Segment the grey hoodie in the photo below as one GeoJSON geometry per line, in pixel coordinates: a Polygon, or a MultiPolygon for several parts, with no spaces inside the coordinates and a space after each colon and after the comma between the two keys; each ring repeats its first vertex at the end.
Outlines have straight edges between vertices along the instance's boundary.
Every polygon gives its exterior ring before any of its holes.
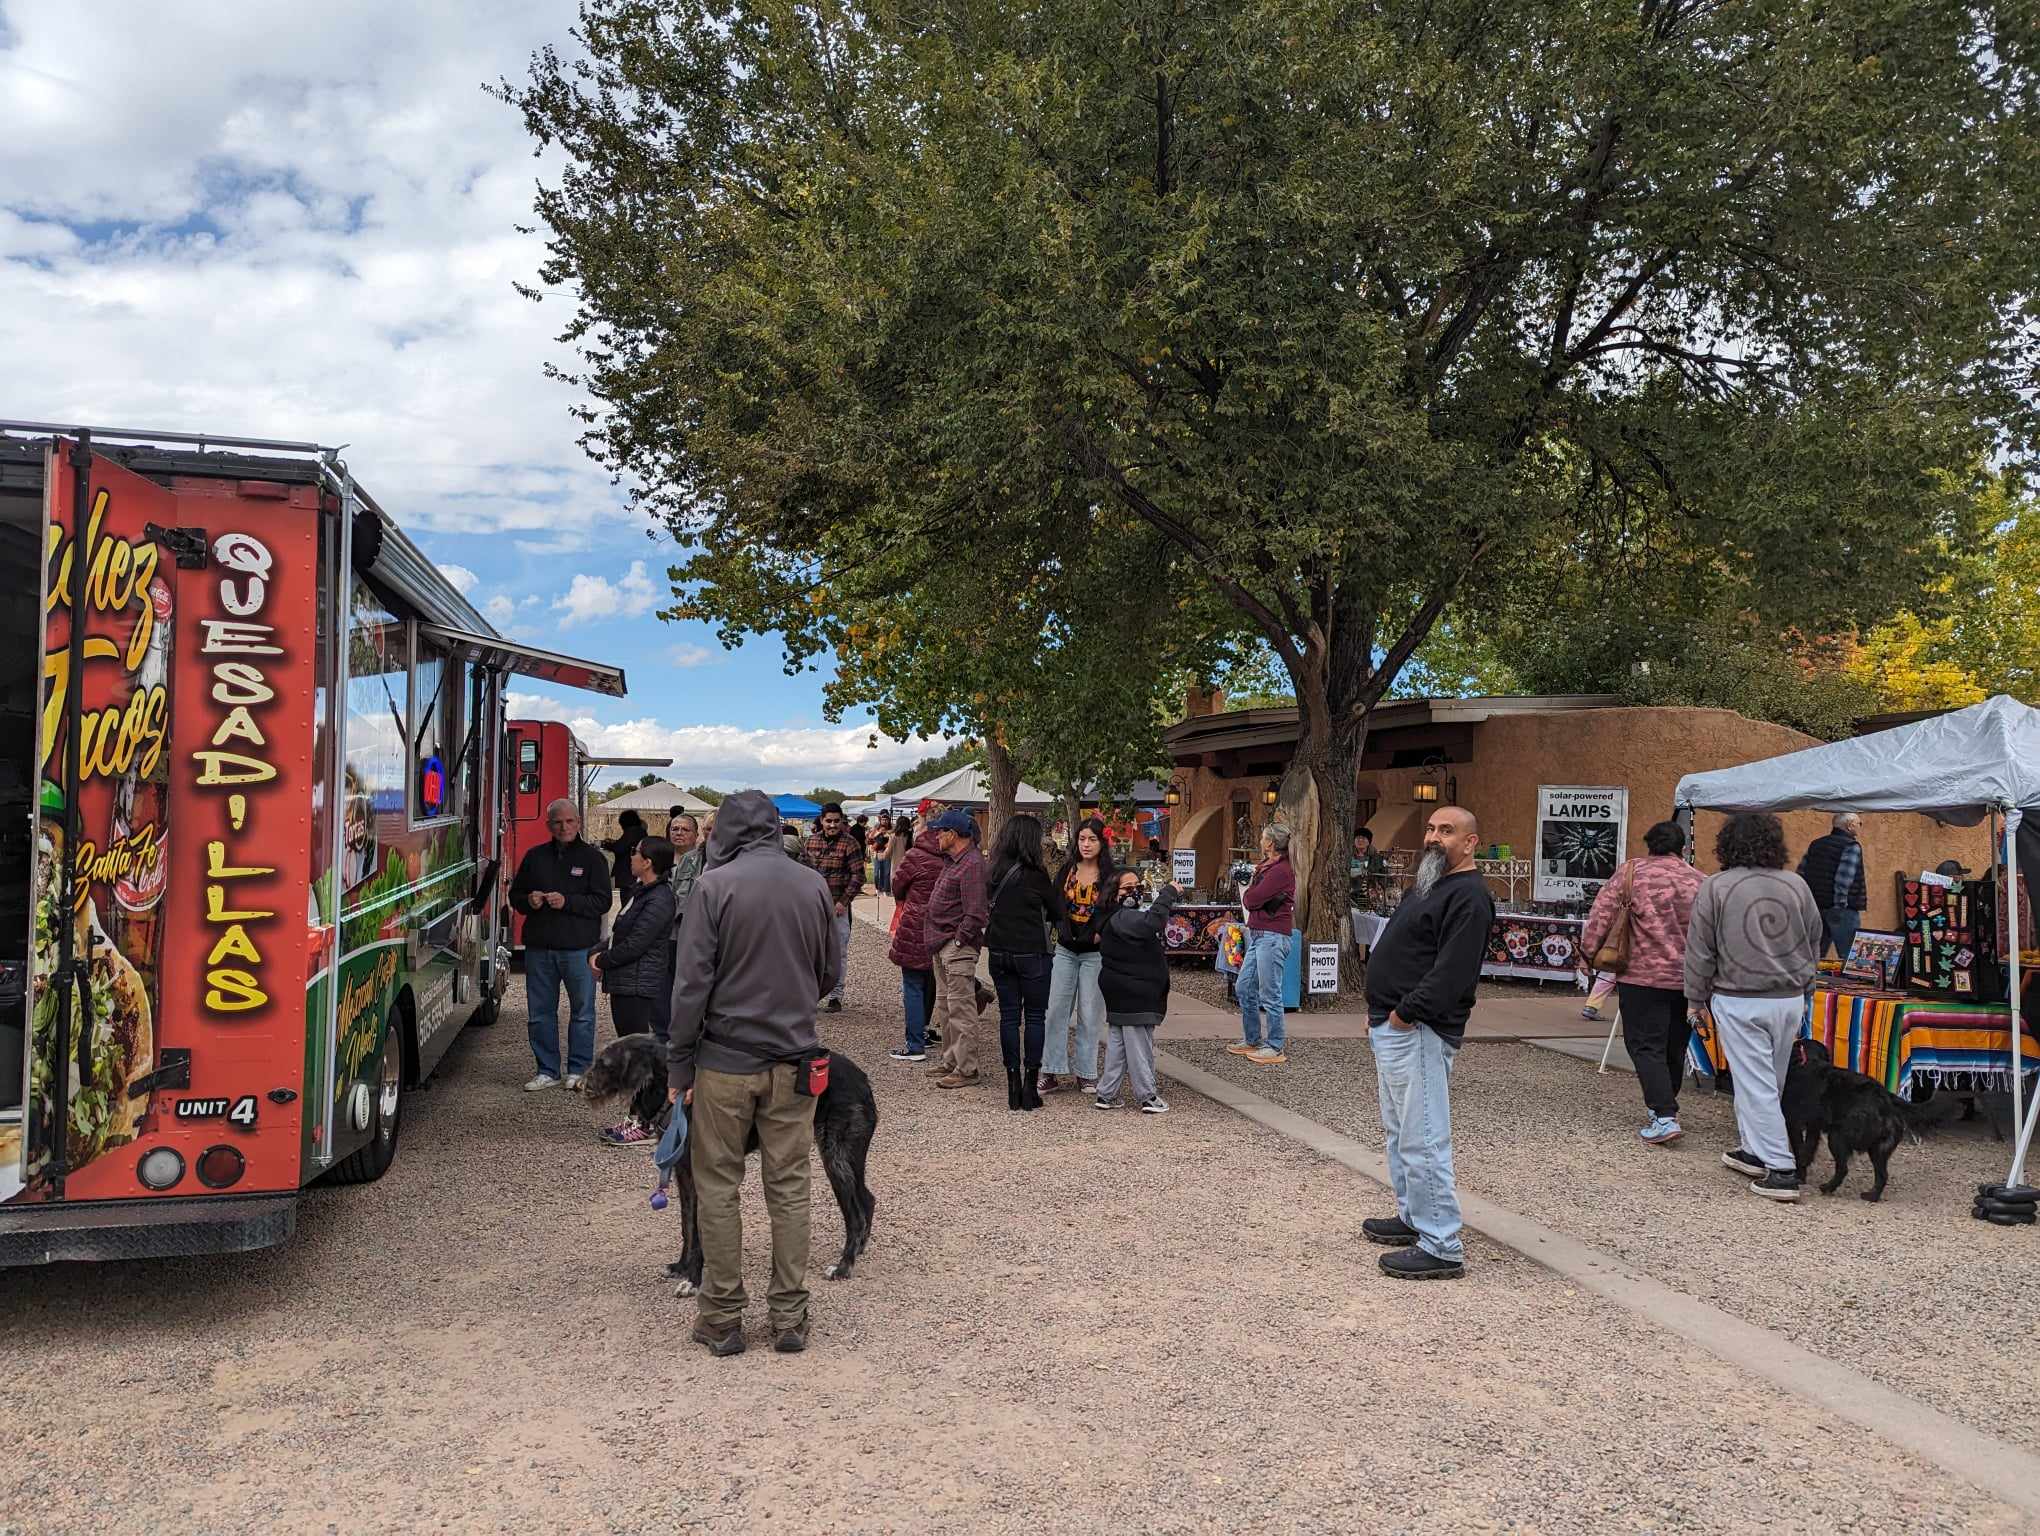
{"type": "Polygon", "coordinates": [[[816,1003],[835,986],[844,966],[829,890],[819,873],[785,856],[780,844],[780,818],[771,801],[760,791],[746,790],[730,797],[718,808],[703,871],[696,882],[680,931],[669,1047],[669,1084],[682,1091],[692,1086],[697,1069],[736,1074],[756,1073],[817,1046],[816,1003]]]}
{"type": "Polygon", "coordinates": [[[1689,1002],[1704,1006],[1713,995],[1778,999],[1800,995],[1812,984],[1823,943],[1823,922],[1812,894],[1803,878],[1789,871],[1741,867],[1714,874],[1702,882],[1694,899],[1684,957],[1684,991],[1689,1002]]]}

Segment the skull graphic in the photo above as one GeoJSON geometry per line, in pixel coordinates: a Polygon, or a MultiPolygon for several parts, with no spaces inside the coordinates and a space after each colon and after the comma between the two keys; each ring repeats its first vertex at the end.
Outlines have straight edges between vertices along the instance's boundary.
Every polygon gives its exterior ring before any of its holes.
{"type": "Polygon", "coordinates": [[[1546,964],[1554,969],[1564,969],[1572,956],[1574,945],[1572,939],[1566,934],[1554,931],[1546,934],[1541,943],[1541,948],[1546,964]]]}
{"type": "Polygon", "coordinates": [[[1529,959],[1531,948],[1531,936],[1528,930],[1520,926],[1513,926],[1504,930],[1503,941],[1511,960],[1521,964],[1529,959]]]}

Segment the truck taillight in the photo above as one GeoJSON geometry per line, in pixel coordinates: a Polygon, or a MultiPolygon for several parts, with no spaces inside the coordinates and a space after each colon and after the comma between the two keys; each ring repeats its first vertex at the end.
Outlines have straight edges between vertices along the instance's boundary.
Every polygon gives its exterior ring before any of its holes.
{"type": "Polygon", "coordinates": [[[222,1144],[207,1148],[197,1159],[196,1171],[199,1181],[210,1189],[224,1189],[238,1182],[245,1171],[246,1161],[242,1153],[234,1146],[222,1144]]]}
{"type": "Polygon", "coordinates": [[[137,1178],[149,1190],[159,1191],[171,1188],[181,1179],[185,1171],[183,1157],[171,1147],[157,1147],[144,1154],[138,1163],[137,1178]]]}

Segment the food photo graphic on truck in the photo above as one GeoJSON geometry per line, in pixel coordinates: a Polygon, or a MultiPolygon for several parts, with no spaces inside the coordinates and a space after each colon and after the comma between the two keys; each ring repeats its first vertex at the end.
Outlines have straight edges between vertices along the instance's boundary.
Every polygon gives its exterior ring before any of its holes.
{"type": "Polygon", "coordinates": [[[514,798],[504,700],[517,675],[620,696],[622,670],[524,646],[499,636],[351,475],[336,451],[313,444],[0,422],[0,574],[11,591],[0,648],[0,954],[0,1264],[248,1249],[287,1237],[305,1183],[379,1178],[397,1154],[406,1091],[426,1079],[467,1022],[491,1023],[508,978],[511,929],[503,891],[514,798]]]}

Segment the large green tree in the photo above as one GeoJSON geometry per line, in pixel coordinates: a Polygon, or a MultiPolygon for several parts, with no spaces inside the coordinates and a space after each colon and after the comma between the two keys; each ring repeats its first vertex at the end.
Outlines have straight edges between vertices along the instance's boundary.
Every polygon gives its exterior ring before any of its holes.
{"type": "Polygon", "coordinates": [[[1514,581],[1519,563],[1611,502],[1657,519],[1820,631],[1844,626],[1890,563],[1933,559],[1947,538],[1925,467],[2031,446],[2029,379],[2040,178],[2030,0],[1835,0],[1360,3],[1281,0],[940,0],[906,9],[746,0],[586,0],[580,60],[541,54],[526,84],[501,88],[568,169],[538,200],[552,243],[544,281],[572,291],[593,450],[698,549],[746,563],[741,595],[814,579],[817,550],[922,539],[1033,556],[1065,539],[1071,512],[1105,503],[1156,533],[1278,655],[1297,696],[1302,734],[1284,801],[1303,831],[1310,931],[1338,929],[1353,784],[1372,709],[1468,585],[1514,581]]]}

